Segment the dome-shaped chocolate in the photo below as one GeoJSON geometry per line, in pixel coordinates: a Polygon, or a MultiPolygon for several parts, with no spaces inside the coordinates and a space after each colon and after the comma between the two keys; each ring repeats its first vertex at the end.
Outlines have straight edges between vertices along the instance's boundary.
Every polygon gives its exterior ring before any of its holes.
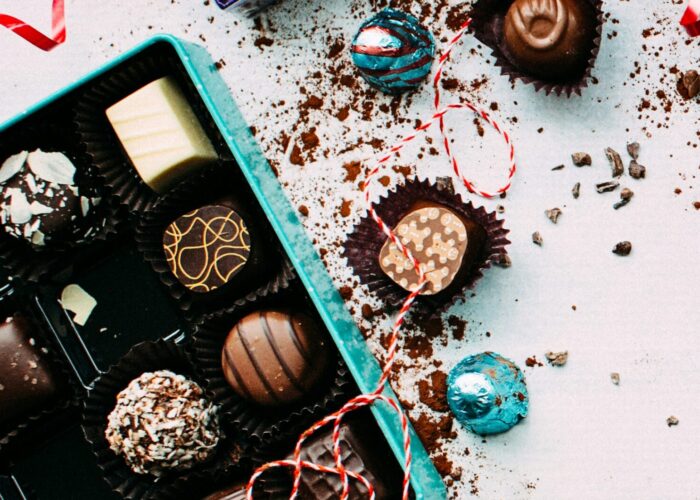
{"type": "Polygon", "coordinates": [[[595,13],[586,0],[515,0],[510,7],[504,19],[503,38],[504,50],[512,63],[523,71],[549,81],[577,80],[584,72],[594,44],[595,32],[595,13]]]}

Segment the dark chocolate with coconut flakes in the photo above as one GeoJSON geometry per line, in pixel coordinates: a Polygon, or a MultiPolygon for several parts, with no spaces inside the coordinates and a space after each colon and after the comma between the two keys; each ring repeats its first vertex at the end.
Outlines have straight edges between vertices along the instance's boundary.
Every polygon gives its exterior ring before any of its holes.
{"type": "Polygon", "coordinates": [[[0,219],[6,232],[16,238],[25,240],[36,249],[69,243],[82,243],[96,233],[97,228],[92,224],[94,207],[100,203],[100,198],[91,198],[83,194],[75,181],[76,168],[67,156],[59,152],[45,152],[38,149],[31,152],[23,151],[7,158],[0,168],[0,219]]]}

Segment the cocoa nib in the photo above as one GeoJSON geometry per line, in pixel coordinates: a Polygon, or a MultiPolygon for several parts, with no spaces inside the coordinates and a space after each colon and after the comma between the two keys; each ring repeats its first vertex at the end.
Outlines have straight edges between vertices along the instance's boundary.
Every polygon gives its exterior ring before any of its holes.
{"type": "Polygon", "coordinates": [[[558,220],[562,213],[561,209],[555,207],[551,209],[545,210],[545,214],[555,225],[558,221],[558,220]]]}
{"type": "Polygon", "coordinates": [[[645,178],[646,174],[646,167],[636,162],[636,160],[632,160],[629,165],[628,171],[630,176],[635,179],[645,178]]]}
{"type": "Polygon", "coordinates": [[[572,160],[575,166],[581,167],[582,166],[588,166],[592,165],[592,160],[590,154],[582,152],[572,153],[572,160]]]}
{"type": "Polygon", "coordinates": [[[609,147],[605,149],[605,153],[611,165],[612,169],[612,177],[619,177],[623,175],[624,171],[624,165],[620,156],[616,151],[609,147]]]}
{"type": "Polygon", "coordinates": [[[631,253],[632,247],[631,242],[627,241],[623,241],[616,244],[612,251],[614,253],[620,256],[627,256],[631,253]]]}
{"type": "Polygon", "coordinates": [[[598,193],[602,193],[609,192],[613,191],[619,187],[619,182],[615,181],[608,181],[606,182],[600,183],[596,185],[596,189],[598,193]]]}

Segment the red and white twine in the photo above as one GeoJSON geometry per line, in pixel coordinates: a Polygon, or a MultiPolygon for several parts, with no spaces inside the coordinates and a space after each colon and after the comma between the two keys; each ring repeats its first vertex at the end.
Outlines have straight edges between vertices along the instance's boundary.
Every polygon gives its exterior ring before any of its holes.
{"type": "Polygon", "coordinates": [[[256,480],[269,469],[283,467],[294,468],[294,481],[289,500],[298,498],[302,469],[309,469],[322,473],[339,475],[342,486],[341,500],[348,500],[351,479],[361,482],[366,488],[370,499],[375,500],[375,491],[371,482],[359,474],[343,467],[340,445],[340,428],[342,419],[346,414],[379,401],[383,401],[399,416],[403,437],[404,459],[403,500],[409,499],[412,456],[410,432],[407,416],[396,400],[384,394],[397,352],[400,329],[409,310],[426,283],[426,277],[420,263],[376,212],[371,200],[370,183],[379,171],[407,145],[438,121],[443,143],[454,172],[470,192],[486,198],[491,198],[506,192],[511,187],[511,180],[515,173],[514,148],[509,135],[485,112],[469,102],[450,104],[440,109],[440,92],[439,85],[444,67],[454,47],[467,31],[472,19],[467,19],[440,57],[436,74],[433,81],[435,92],[435,112],[431,118],[417,127],[414,131],[392,147],[367,174],[361,187],[371,216],[381,230],[400,250],[413,265],[419,276],[418,287],[408,295],[401,308],[394,323],[382,372],[376,388],[372,393],[360,395],[347,402],[342,408],[314,424],[301,435],[295,448],[293,459],[273,461],[258,468],[250,479],[247,488],[247,500],[253,500],[253,490],[256,480]],[[450,141],[444,126],[444,115],[455,109],[468,109],[491,125],[503,138],[509,150],[509,167],[505,184],[493,192],[485,191],[464,176],[450,146],[450,141]],[[329,467],[302,460],[301,455],[303,443],[318,430],[333,422],[333,450],[336,466],[329,467]]]}

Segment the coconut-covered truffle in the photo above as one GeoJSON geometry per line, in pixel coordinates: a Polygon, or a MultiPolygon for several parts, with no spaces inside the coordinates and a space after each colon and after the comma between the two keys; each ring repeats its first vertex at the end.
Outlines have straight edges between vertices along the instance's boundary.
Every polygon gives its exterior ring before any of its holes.
{"type": "Polygon", "coordinates": [[[186,470],[212,457],[220,437],[220,432],[216,407],[204,398],[204,392],[198,384],[172,372],[165,370],[145,373],[130,382],[127,388],[118,394],[116,406],[109,416],[105,436],[114,452],[124,457],[128,465],[135,473],[162,476],[165,472],[186,470]]]}
{"type": "Polygon", "coordinates": [[[90,238],[97,230],[94,224],[94,208],[101,200],[86,196],[75,182],[76,169],[70,159],[60,152],[47,152],[36,150],[32,152],[23,151],[6,159],[0,167],[0,220],[6,232],[19,239],[24,239],[37,249],[63,243],[80,243],[90,238]]]}

